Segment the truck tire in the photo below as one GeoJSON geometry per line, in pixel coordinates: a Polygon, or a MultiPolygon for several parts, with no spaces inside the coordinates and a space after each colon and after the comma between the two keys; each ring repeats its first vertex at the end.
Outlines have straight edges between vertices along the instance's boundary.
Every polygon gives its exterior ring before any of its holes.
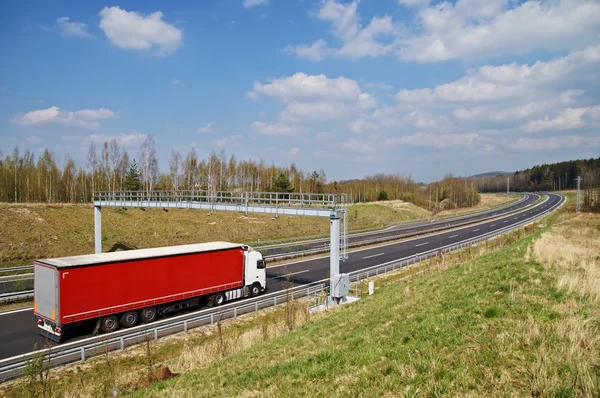
{"type": "Polygon", "coordinates": [[[259,283],[255,283],[251,286],[250,291],[250,296],[253,297],[260,295],[262,288],[261,290],[261,286],[259,283]]]}
{"type": "Polygon", "coordinates": [[[117,330],[119,326],[119,322],[118,318],[114,315],[110,315],[110,316],[103,317],[101,320],[101,324],[100,329],[101,329],[103,333],[108,333],[113,332],[117,330]]]}
{"type": "Polygon", "coordinates": [[[126,328],[129,328],[134,326],[138,323],[139,319],[139,313],[136,311],[129,311],[122,315],[120,321],[121,325],[126,328]]]}
{"type": "Polygon", "coordinates": [[[141,310],[140,315],[140,321],[143,323],[149,323],[153,322],[157,319],[158,313],[156,307],[146,307],[141,310]]]}
{"type": "Polygon", "coordinates": [[[225,297],[224,293],[220,292],[213,295],[212,298],[211,303],[212,301],[212,306],[216,307],[221,305],[224,304],[226,298],[225,297]]]}

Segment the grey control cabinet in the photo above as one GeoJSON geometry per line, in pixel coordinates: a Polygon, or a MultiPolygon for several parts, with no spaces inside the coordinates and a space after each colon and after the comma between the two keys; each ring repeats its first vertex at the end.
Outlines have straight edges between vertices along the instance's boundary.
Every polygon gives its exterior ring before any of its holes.
{"type": "Polygon", "coordinates": [[[349,291],[350,284],[349,279],[349,274],[338,274],[332,276],[331,279],[332,286],[331,287],[331,297],[338,298],[344,297],[348,295],[349,291]]]}

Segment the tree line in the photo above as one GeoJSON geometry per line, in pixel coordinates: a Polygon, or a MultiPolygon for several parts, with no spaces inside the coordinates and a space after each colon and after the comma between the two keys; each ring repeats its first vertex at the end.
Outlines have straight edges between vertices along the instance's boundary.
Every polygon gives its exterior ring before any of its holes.
{"type": "Polygon", "coordinates": [[[550,164],[537,165],[531,168],[510,173],[503,176],[498,176],[476,179],[477,189],[481,192],[505,192],[507,188],[507,176],[510,180],[510,191],[553,191],[577,189],[577,177],[582,177],[581,184],[583,204],[591,210],[600,211],[600,158],[574,160],[550,164]]]}
{"type": "Polygon", "coordinates": [[[347,193],[351,203],[401,199],[432,210],[451,207],[466,207],[479,203],[479,197],[473,185],[465,180],[448,175],[443,180],[426,186],[416,183],[410,176],[397,174],[378,174],[360,179],[340,181],[328,181],[324,170],[302,171],[293,163],[285,168],[259,160],[238,159],[233,155],[227,156],[224,151],[210,153],[206,159],[199,157],[193,148],[184,154],[174,150],[170,153],[168,170],[160,173],[154,138],[148,135],[134,157],[115,139],[111,139],[97,146],[95,142],[90,143],[84,164],[79,164],[68,154],[61,162],[53,152],[47,149],[38,158],[29,150],[21,151],[17,146],[10,154],[4,155],[0,152],[0,202],[38,202],[53,203],[60,202],[79,203],[92,201],[93,192],[106,191],[142,190],[148,192],[156,190],[194,190],[302,193],[347,193]]]}

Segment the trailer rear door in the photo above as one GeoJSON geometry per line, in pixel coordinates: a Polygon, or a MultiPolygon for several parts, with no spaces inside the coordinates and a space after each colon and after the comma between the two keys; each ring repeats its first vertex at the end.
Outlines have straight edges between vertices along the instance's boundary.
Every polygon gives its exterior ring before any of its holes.
{"type": "Polygon", "coordinates": [[[36,314],[51,320],[56,321],[58,318],[59,313],[57,304],[58,302],[58,270],[52,267],[41,265],[36,263],[34,267],[34,311],[36,314]]]}

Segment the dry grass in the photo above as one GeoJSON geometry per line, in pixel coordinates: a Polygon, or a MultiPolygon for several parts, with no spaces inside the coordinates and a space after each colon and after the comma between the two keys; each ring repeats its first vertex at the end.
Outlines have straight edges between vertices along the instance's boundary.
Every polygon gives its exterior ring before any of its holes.
{"type": "Polygon", "coordinates": [[[466,208],[452,209],[443,210],[435,214],[436,217],[444,217],[462,214],[477,211],[482,211],[489,208],[497,207],[520,200],[523,196],[513,196],[507,197],[506,194],[488,193],[480,194],[481,198],[480,203],[474,206],[466,208]]]}
{"type": "Polygon", "coordinates": [[[600,215],[588,214],[581,214],[562,223],[536,240],[528,252],[527,256],[557,271],[560,275],[557,285],[558,289],[564,289],[569,293],[584,297],[594,303],[600,304],[600,215]]]}
{"type": "MultiPolygon", "coordinates": [[[[316,218],[281,216],[276,220],[267,215],[252,215],[245,217],[238,213],[218,212],[209,216],[208,212],[195,210],[182,210],[103,208],[102,213],[102,227],[103,251],[131,248],[143,248],[223,240],[248,243],[282,238],[323,234],[329,232],[329,220],[316,218]]],[[[47,258],[92,253],[94,244],[94,224],[93,207],[89,205],[0,204],[0,266],[6,266],[30,264],[35,258],[47,258]]],[[[404,221],[411,216],[379,205],[350,206],[349,223],[351,229],[360,229],[384,226],[397,221],[404,221]]]]}

